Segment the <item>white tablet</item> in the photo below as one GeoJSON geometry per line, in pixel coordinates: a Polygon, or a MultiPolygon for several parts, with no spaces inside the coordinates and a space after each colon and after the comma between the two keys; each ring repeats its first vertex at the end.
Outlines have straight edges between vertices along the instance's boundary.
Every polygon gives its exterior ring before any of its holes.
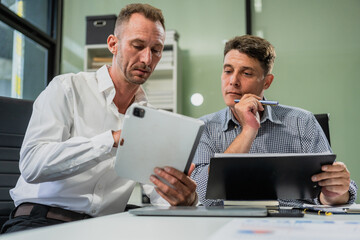
{"type": "Polygon", "coordinates": [[[205,124],[200,120],[163,110],[147,107],[137,104],[132,104],[126,112],[115,161],[115,170],[120,177],[136,181],[142,183],[152,184],[149,178],[154,172],[155,167],[163,167],[168,166],[173,167],[187,174],[201,136],[205,124]]]}

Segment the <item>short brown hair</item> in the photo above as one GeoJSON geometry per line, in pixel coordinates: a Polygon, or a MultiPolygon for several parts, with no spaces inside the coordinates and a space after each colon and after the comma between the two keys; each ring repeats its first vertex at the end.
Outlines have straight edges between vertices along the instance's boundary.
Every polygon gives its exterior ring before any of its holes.
{"type": "Polygon", "coordinates": [[[120,12],[117,18],[115,26],[115,33],[117,28],[125,22],[128,22],[132,14],[136,13],[140,13],[144,15],[147,18],[155,22],[159,21],[165,30],[165,21],[161,10],[152,6],[148,4],[143,4],[137,3],[135,4],[129,4],[124,7],[120,12]]]}
{"type": "Polygon", "coordinates": [[[271,73],[276,55],[275,50],[272,44],[266,40],[262,38],[256,36],[248,35],[238,36],[230,40],[225,44],[224,53],[224,57],[231,50],[236,50],[258,60],[263,68],[265,76],[270,73],[271,73]]]}

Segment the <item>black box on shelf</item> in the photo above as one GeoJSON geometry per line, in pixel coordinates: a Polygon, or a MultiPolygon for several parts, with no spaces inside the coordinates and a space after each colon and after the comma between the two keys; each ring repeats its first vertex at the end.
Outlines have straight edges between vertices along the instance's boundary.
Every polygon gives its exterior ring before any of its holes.
{"type": "Polygon", "coordinates": [[[107,42],[107,37],[111,34],[113,34],[114,30],[115,24],[117,17],[116,15],[102,15],[100,16],[87,16],[86,19],[86,43],[87,45],[92,44],[106,44],[107,42]]]}

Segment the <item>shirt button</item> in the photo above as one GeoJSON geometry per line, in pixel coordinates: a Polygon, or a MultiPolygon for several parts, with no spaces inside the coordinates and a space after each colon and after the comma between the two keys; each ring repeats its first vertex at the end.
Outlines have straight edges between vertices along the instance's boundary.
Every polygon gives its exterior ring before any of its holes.
{"type": "Polygon", "coordinates": [[[103,185],[99,185],[98,188],[100,191],[103,187],[103,185]]]}
{"type": "Polygon", "coordinates": [[[103,146],[101,147],[100,148],[101,151],[105,151],[105,146],[103,146]]]}
{"type": "Polygon", "coordinates": [[[91,211],[93,215],[94,214],[96,213],[96,209],[94,209],[91,211]]]}

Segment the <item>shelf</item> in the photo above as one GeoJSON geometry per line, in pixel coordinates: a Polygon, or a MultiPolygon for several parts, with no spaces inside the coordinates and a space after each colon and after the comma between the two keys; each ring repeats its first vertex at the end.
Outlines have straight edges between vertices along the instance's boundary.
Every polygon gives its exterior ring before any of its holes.
{"type": "Polygon", "coordinates": [[[84,63],[85,67],[84,71],[95,71],[99,68],[105,64],[107,64],[111,65],[112,61],[112,54],[108,49],[106,44],[99,44],[95,45],[89,45],[85,46],[85,61],[84,63]]]}
{"type": "MultiPolygon", "coordinates": [[[[150,104],[157,108],[168,110],[174,112],[181,112],[180,105],[177,100],[181,92],[180,72],[178,68],[179,64],[178,47],[177,43],[178,35],[174,30],[166,31],[166,37],[164,49],[161,59],[150,77],[144,84],[143,86],[150,104]]],[[[86,45],[85,47],[84,70],[90,72],[96,70],[105,64],[111,65],[113,55],[108,49],[106,44],[94,44],[92,45],[86,45]]]]}

